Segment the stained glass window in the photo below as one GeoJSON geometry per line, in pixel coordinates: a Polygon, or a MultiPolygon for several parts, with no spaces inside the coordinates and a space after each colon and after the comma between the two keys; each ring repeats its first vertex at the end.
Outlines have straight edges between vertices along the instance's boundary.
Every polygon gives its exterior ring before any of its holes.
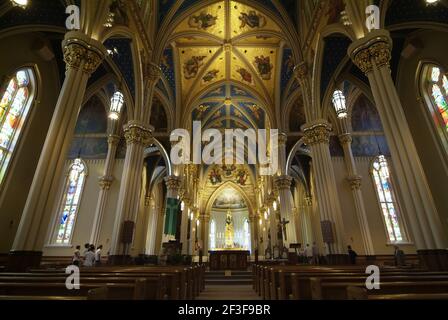
{"type": "Polygon", "coordinates": [[[78,212],[86,175],[86,164],[80,159],[76,159],[70,167],[64,191],[64,194],[59,211],[60,217],[57,229],[56,242],[58,244],[70,244],[72,234],[74,227],[75,219],[78,212]]]}
{"type": "Polygon", "coordinates": [[[429,73],[429,93],[432,99],[433,107],[435,107],[434,118],[437,125],[440,125],[445,133],[448,133],[448,81],[447,76],[442,70],[442,69],[436,66],[431,66],[429,73]]]}
{"type": "Polygon", "coordinates": [[[210,249],[212,249],[212,250],[216,248],[216,224],[215,220],[212,220],[210,224],[210,249]]]}
{"type": "Polygon", "coordinates": [[[372,171],[374,181],[380,205],[387,231],[388,237],[390,242],[400,242],[405,239],[400,226],[399,216],[395,199],[395,197],[391,181],[389,166],[386,158],[382,154],[374,160],[372,171]]]}
{"type": "Polygon", "coordinates": [[[8,79],[6,83],[0,89],[0,149],[0,184],[2,183],[8,168],[11,158],[13,154],[22,129],[32,103],[33,89],[33,73],[31,69],[21,69],[15,73],[15,75],[8,79]]]}

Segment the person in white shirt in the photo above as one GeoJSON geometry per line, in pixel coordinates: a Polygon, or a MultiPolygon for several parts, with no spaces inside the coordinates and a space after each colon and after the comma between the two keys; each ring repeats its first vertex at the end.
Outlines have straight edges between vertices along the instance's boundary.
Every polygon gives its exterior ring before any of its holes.
{"type": "Polygon", "coordinates": [[[76,251],[75,249],[72,260],[72,264],[79,267],[81,258],[81,254],[80,251],[81,247],[79,245],[76,247],[76,251]]]}
{"type": "Polygon", "coordinates": [[[95,263],[95,257],[94,246],[91,246],[87,252],[85,253],[84,258],[84,267],[93,267],[95,263]]]}
{"type": "Polygon", "coordinates": [[[101,251],[103,247],[101,244],[97,249],[95,253],[95,266],[100,266],[101,264],[101,251]]]}
{"type": "Polygon", "coordinates": [[[305,255],[306,263],[310,264],[312,263],[313,253],[312,249],[308,243],[306,246],[305,253],[305,255]]]}

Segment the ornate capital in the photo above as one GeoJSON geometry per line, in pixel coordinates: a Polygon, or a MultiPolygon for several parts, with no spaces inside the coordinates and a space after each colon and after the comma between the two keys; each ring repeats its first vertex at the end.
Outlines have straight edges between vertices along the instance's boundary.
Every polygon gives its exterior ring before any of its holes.
{"type": "Polygon", "coordinates": [[[278,136],[278,142],[279,146],[285,146],[287,142],[288,137],[287,136],[285,133],[279,133],[278,136]]]}
{"type": "Polygon", "coordinates": [[[304,62],[294,67],[294,77],[300,82],[305,80],[308,75],[308,66],[306,62],[304,62]]]}
{"type": "Polygon", "coordinates": [[[156,64],[151,62],[149,63],[144,64],[143,69],[143,76],[145,81],[157,82],[161,76],[162,72],[160,67],[156,64]]]}
{"type": "Polygon", "coordinates": [[[111,176],[108,177],[104,176],[99,178],[99,185],[102,190],[110,190],[110,188],[113,182],[114,178],[111,176]]]}
{"type": "Polygon", "coordinates": [[[152,141],[152,137],[151,130],[145,126],[140,124],[136,122],[130,122],[125,126],[124,131],[124,133],[126,141],[128,145],[136,144],[144,146],[150,145],[152,141]]]}
{"type": "Polygon", "coordinates": [[[102,62],[104,57],[100,51],[95,49],[91,46],[86,44],[80,40],[74,40],[70,39],[66,40],[63,49],[64,60],[67,68],[78,69],[82,67],[82,71],[87,74],[90,75],[95,71],[102,62]]]}
{"type": "Polygon", "coordinates": [[[177,191],[179,191],[181,187],[181,183],[182,181],[180,177],[176,176],[169,176],[165,178],[165,182],[168,190],[177,191]]]}
{"type": "Polygon", "coordinates": [[[357,175],[353,176],[349,176],[347,179],[353,191],[354,190],[359,190],[361,188],[362,184],[362,177],[357,175]]]}
{"type": "Polygon", "coordinates": [[[312,123],[302,126],[302,129],[304,133],[304,140],[307,145],[310,146],[317,144],[329,144],[332,127],[326,120],[322,120],[317,122],[312,123]]]}
{"type": "Polygon", "coordinates": [[[352,60],[361,71],[366,74],[371,73],[374,67],[380,68],[385,66],[389,67],[390,59],[391,61],[392,41],[388,32],[380,29],[379,31],[373,32],[364,38],[357,41],[352,44],[349,49],[349,54],[352,60]]]}
{"type": "Polygon", "coordinates": [[[108,136],[108,144],[111,145],[118,145],[118,144],[120,140],[120,136],[118,135],[114,135],[112,134],[108,136]]]}
{"type": "Polygon", "coordinates": [[[347,133],[343,134],[338,136],[340,137],[338,137],[341,144],[341,145],[350,144],[352,143],[353,139],[350,133],[347,133]]]}
{"type": "Polygon", "coordinates": [[[308,206],[312,206],[313,204],[313,199],[310,195],[309,197],[305,197],[305,205],[308,206]]]}
{"type": "Polygon", "coordinates": [[[276,186],[279,190],[290,189],[292,181],[292,178],[289,176],[277,176],[279,177],[275,177],[275,184],[276,186]]]}

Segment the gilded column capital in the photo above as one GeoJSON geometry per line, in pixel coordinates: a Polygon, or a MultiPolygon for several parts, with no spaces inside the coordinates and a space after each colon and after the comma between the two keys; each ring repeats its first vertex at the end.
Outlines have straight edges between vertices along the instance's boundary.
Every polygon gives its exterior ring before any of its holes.
{"type": "Polygon", "coordinates": [[[138,144],[143,146],[147,146],[151,144],[152,140],[152,130],[146,126],[138,122],[134,121],[130,121],[124,128],[124,134],[126,141],[128,145],[134,144],[138,144]]]}
{"type": "Polygon", "coordinates": [[[114,135],[112,134],[108,136],[108,144],[110,145],[114,145],[114,146],[118,145],[118,144],[120,141],[120,136],[118,135],[114,135]]]}
{"type": "Polygon", "coordinates": [[[288,136],[284,133],[279,133],[278,136],[278,145],[281,146],[285,146],[287,142],[288,136]]]}
{"type": "Polygon", "coordinates": [[[341,144],[341,145],[350,144],[352,143],[353,139],[351,134],[349,133],[344,133],[346,134],[342,134],[338,136],[339,140],[341,144]]]}
{"type": "Polygon", "coordinates": [[[308,73],[308,65],[306,62],[302,62],[302,63],[295,66],[294,69],[293,73],[295,78],[300,82],[301,82],[307,79],[308,73]]]}
{"type": "Polygon", "coordinates": [[[110,188],[113,182],[114,178],[111,176],[102,176],[104,177],[100,177],[98,183],[99,181],[99,185],[102,190],[110,190],[110,188]]]}
{"type": "Polygon", "coordinates": [[[280,190],[290,189],[292,181],[292,177],[288,176],[277,176],[274,181],[277,188],[280,190]]]}
{"type": "Polygon", "coordinates": [[[164,179],[168,190],[175,191],[179,191],[181,187],[182,183],[182,181],[180,177],[172,175],[173,176],[169,176],[164,179]]]}
{"type": "Polygon", "coordinates": [[[90,75],[95,71],[102,62],[104,58],[104,54],[98,49],[93,46],[86,43],[83,40],[75,38],[77,39],[67,39],[64,41],[63,48],[64,62],[66,63],[66,67],[78,70],[82,68],[82,71],[87,74],[90,75]]]}
{"type": "Polygon", "coordinates": [[[358,175],[355,175],[347,177],[347,181],[348,181],[352,190],[357,190],[361,189],[362,183],[362,177],[358,175]]]}
{"type": "Polygon", "coordinates": [[[348,49],[350,57],[356,66],[365,74],[371,73],[374,67],[380,68],[385,66],[389,67],[391,58],[392,42],[388,31],[382,30],[378,30],[368,34],[367,36],[353,43],[348,49]]]}
{"type": "Polygon", "coordinates": [[[309,207],[313,205],[313,198],[310,196],[304,198],[305,202],[305,205],[309,207]]]}
{"type": "Polygon", "coordinates": [[[304,138],[305,144],[310,146],[318,144],[329,144],[332,128],[330,124],[325,120],[316,121],[302,126],[302,130],[304,133],[304,138]]]}
{"type": "Polygon", "coordinates": [[[152,62],[144,64],[143,69],[143,75],[144,81],[156,82],[160,79],[162,72],[160,66],[152,62]]]}

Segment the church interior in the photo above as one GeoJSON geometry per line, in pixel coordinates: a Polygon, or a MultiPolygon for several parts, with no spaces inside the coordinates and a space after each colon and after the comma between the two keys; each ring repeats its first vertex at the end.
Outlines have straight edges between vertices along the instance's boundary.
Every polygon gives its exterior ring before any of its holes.
{"type": "Polygon", "coordinates": [[[90,299],[203,300],[448,299],[448,0],[0,0],[0,300],[86,300],[90,299]],[[209,158],[196,161],[187,148],[206,150],[211,138],[202,136],[195,143],[198,131],[226,136],[233,130],[250,140],[250,132],[269,135],[257,142],[258,153],[268,160],[251,162],[256,152],[244,143],[233,161],[209,161],[220,153],[235,152],[234,145],[215,140],[209,158]],[[80,270],[81,289],[66,290],[67,266],[80,270]],[[381,273],[381,289],[366,288],[369,266],[381,273]],[[273,156],[277,165],[268,175],[262,169],[273,164],[273,156]],[[192,135],[175,138],[179,131],[192,135]]]}

